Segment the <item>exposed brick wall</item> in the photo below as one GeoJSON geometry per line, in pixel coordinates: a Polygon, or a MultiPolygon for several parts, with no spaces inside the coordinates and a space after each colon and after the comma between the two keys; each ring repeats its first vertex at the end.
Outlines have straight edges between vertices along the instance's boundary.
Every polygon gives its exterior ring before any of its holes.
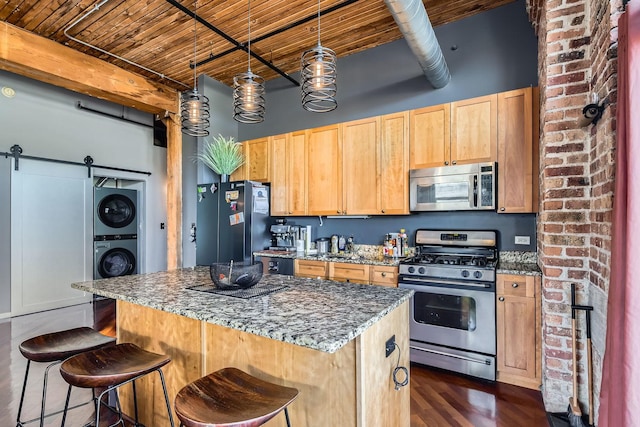
{"type": "MultiPolygon", "coordinates": [[[[578,303],[593,305],[594,377],[596,397],[599,393],[606,328],[606,303],[610,270],[612,200],[614,187],[616,72],[617,21],[621,8],[621,0],[527,0],[527,10],[539,37],[539,78],[541,98],[540,169],[540,207],[538,219],[538,247],[539,263],[543,273],[543,395],[547,409],[551,411],[564,411],[572,394],[570,283],[576,283],[578,290],[578,303]],[[586,104],[593,102],[593,93],[607,104],[603,118],[595,125],[580,127],[577,123],[586,104]]],[[[583,340],[579,346],[580,399],[583,410],[587,411],[586,356],[583,340]]],[[[584,332],[584,315],[578,328],[584,332]]]]}

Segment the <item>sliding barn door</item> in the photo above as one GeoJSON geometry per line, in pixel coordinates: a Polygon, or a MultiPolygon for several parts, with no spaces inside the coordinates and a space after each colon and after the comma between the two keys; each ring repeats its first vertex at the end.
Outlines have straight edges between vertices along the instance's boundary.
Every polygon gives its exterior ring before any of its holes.
{"type": "Polygon", "coordinates": [[[87,169],[82,167],[23,159],[20,159],[18,172],[12,166],[11,185],[11,314],[17,315],[41,311],[90,301],[91,295],[71,288],[70,283],[92,279],[93,246],[92,225],[92,181],[87,175],[87,169]]]}

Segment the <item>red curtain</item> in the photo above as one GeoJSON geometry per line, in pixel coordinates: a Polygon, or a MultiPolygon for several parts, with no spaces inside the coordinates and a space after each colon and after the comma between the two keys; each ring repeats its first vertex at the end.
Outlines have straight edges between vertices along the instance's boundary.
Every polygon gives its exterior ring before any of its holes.
{"type": "Polygon", "coordinates": [[[632,0],[627,6],[618,23],[618,70],[616,176],[614,199],[611,268],[608,302],[606,347],[603,364],[603,378],[600,396],[599,427],[640,426],[640,263],[637,258],[640,253],[640,7],[639,0],[632,0]]]}

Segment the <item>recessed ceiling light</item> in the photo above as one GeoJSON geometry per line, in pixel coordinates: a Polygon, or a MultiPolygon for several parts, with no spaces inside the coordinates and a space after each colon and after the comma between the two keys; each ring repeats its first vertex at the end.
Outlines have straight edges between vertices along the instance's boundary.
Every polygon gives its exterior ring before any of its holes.
{"type": "Polygon", "coordinates": [[[2,87],[1,91],[4,96],[8,98],[12,98],[14,97],[16,93],[15,90],[9,87],[2,87]]]}

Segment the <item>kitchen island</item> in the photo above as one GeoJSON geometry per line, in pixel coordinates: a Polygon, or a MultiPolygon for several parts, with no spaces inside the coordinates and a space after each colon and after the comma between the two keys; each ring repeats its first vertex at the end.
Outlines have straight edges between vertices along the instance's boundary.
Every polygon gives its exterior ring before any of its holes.
{"type": "MultiPolygon", "coordinates": [[[[246,299],[191,289],[197,287],[212,290],[208,267],[198,267],[163,272],[76,283],[71,287],[117,300],[117,342],[133,342],[148,350],[168,354],[173,361],[165,369],[170,397],[174,397],[182,386],[204,375],[227,366],[237,367],[265,380],[297,388],[300,396],[289,408],[293,426],[409,426],[409,386],[395,390],[392,373],[397,363],[409,368],[409,342],[408,319],[410,290],[281,276],[264,276],[254,289],[281,288],[270,294],[246,299]],[[385,356],[385,342],[394,335],[398,346],[390,357],[385,356]]],[[[168,424],[157,376],[149,376],[138,383],[140,419],[145,425],[164,426],[168,424]]],[[[285,426],[284,417],[279,416],[268,422],[268,426],[285,426]]],[[[130,390],[124,389],[122,395],[130,394],[130,390]]]]}

